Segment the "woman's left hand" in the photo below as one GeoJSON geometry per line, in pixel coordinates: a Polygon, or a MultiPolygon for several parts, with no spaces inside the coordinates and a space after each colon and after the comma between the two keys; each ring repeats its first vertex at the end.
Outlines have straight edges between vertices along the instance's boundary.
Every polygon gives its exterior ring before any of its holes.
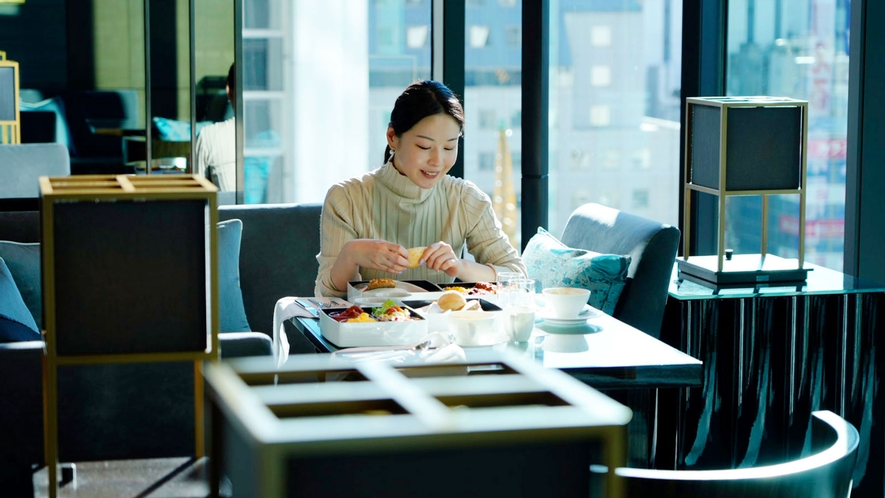
{"type": "Polygon", "coordinates": [[[457,277],[460,269],[459,259],[450,245],[441,241],[428,246],[425,250],[421,259],[427,268],[443,272],[452,277],[457,277]]]}

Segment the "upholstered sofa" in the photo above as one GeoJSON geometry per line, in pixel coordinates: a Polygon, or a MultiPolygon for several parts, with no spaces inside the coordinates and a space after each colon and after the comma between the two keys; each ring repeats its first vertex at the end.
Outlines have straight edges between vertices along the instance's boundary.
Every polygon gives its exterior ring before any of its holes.
{"type": "MultiPolygon", "coordinates": [[[[193,366],[189,363],[137,364],[63,367],[59,374],[60,456],[61,461],[75,461],[193,455],[193,366]]],[[[252,332],[221,333],[221,359],[239,356],[271,354],[271,331],[273,308],[279,297],[312,294],[317,268],[315,256],[319,250],[319,222],[321,205],[285,205],[220,206],[219,220],[241,219],[243,223],[239,260],[240,286],[244,310],[252,332]]],[[[0,461],[0,489],[29,485],[31,465],[43,463],[42,362],[42,341],[0,343],[0,461]]],[[[0,241],[39,242],[40,214],[35,211],[0,211],[0,241]]]]}

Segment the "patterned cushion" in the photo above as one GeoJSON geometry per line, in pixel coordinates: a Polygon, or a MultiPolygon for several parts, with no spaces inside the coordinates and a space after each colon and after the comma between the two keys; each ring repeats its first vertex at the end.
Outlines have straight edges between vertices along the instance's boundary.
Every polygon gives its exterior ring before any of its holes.
{"type": "Polygon", "coordinates": [[[585,288],[591,291],[588,304],[610,315],[614,312],[618,300],[626,284],[627,274],[631,260],[630,256],[621,255],[601,254],[581,249],[570,248],[539,226],[537,234],[530,239],[523,254],[523,260],[527,267],[529,277],[541,282],[543,288],[560,286],[585,288]]]}
{"type": "Polygon", "coordinates": [[[0,258],[0,343],[22,341],[41,340],[41,335],[38,331],[37,326],[24,302],[20,293],[4,260],[0,258]]]}

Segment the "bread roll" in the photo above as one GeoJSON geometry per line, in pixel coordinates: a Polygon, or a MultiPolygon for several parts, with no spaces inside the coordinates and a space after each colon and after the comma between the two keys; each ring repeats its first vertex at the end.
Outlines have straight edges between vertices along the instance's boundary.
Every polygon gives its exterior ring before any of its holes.
{"type": "Polygon", "coordinates": [[[409,255],[408,262],[408,268],[417,268],[420,264],[420,260],[423,254],[427,247],[416,247],[408,249],[409,255]]]}
{"type": "Polygon", "coordinates": [[[463,294],[457,291],[445,291],[440,297],[437,302],[438,306],[442,309],[448,311],[454,311],[461,310],[466,304],[466,300],[463,294]]]}

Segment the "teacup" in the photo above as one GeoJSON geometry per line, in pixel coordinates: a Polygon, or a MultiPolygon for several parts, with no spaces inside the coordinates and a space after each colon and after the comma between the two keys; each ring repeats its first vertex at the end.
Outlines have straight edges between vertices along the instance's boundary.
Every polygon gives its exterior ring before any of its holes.
{"type": "Polygon", "coordinates": [[[534,329],[535,315],[534,309],[530,307],[519,307],[517,308],[511,308],[507,317],[509,320],[506,327],[509,335],[514,342],[524,342],[528,341],[534,329]]]}
{"type": "Polygon", "coordinates": [[[551,307],[556,318],[567,319],[577,318],[586,305],[590,295],[590,291],[586,289],[567,287],[554,287],[552,288],[546,288],[542,290],[547,305],[551,307]]]}

